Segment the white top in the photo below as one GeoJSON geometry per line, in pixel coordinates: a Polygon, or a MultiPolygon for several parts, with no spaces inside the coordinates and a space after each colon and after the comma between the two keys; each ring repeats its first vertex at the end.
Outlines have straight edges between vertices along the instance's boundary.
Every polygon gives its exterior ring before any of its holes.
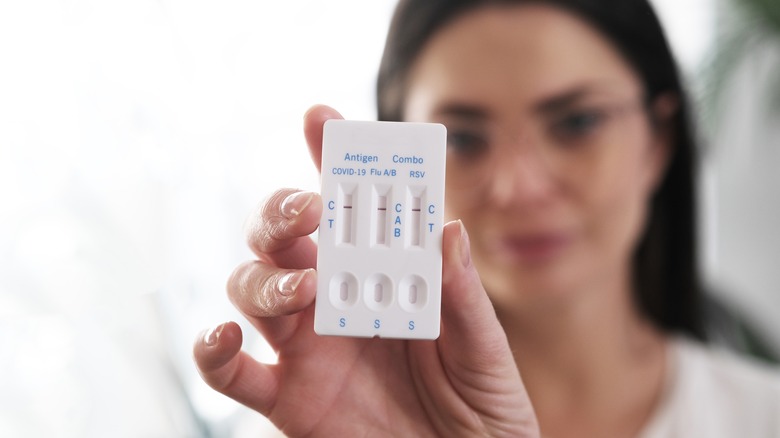
{"type": "Polygon", "coordinates": [[[780,370],[716,348],[707,347],[694,341],[680,337],[672,339],[669,360],[671,368],[662,401],[655,415],[639,437],[646,438],[705,437],[714,438],[749,437],[753,438],[780,437],[780,370]]]}
{"type": "MultiPolygon", "coordinates": [[[[638,438],[780,438],[780,370],[717,348],[705,346],[695,341],[680,337],[675,337],[671,339],[669,355],[670,373],[661,403],[653,417],[638,438]]],[[[245,415],[233,436],[239,438],[252,436],[283,437],[267,419],[245,408],[252,415],[245,415]]]]}

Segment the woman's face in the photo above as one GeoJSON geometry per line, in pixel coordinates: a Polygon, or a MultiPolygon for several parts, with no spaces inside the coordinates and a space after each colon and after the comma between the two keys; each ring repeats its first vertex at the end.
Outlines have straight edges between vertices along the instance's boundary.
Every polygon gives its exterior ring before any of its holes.
{"type": "Polygon", "coordinates": [[[444,122],[448,130],[446,213],[449,219],[461,218],[470,234],[473,259],[494,302],[499,306],[531,299],[544,299],[628,286],[632,254],[643,228],[648,201],[665,166],[669,146],[652,130],[638,77],[614,47],[592,27],[574,15],[547,5],[487,7],[463,15],[441,29],[427,42],[410,72],[404,112],[406,121],[444,122]]]}

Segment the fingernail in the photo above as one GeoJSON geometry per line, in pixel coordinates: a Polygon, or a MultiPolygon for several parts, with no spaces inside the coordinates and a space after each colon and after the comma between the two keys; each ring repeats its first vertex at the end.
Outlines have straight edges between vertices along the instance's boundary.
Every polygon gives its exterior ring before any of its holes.
{"type": "Polygon", "coordinates": [[[470,240],[468,234],[462,221],[458,220],[460,228],[461,235],[460,248],[460,255],[462,263],[465,268],[469,267],[471,263],[470,248],[470,240]]]}
{"type": "Polygon", "coordinates": [[[309,205],[314,196],[314,192],[296,192],[285,198],[281,205],[281,211],[283,216],[288,219],[291,219],[300,215],[305,208],[309,205]]]}
{"type": "Polygon", "coordinates": [[[307,270],[291,272],[284,275],[279,279],[278,284],[278,289],[280,294],[284,296],[290,296],[294,294],[298,286],[303,279],[310,270],[311,269],[305,269],[307,270]]]}
{"type": "Polygon", "coordinates": [[[225,324],[221,324],[216,327],[208,330],[204,335],[203,339],[205,345],[210,347],[215,346],[218,342],[221,334],[224,328],[225,324]]]}

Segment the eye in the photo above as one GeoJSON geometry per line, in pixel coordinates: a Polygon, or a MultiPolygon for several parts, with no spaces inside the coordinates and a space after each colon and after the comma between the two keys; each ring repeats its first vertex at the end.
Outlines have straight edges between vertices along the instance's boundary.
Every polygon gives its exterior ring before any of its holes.
{"type": "Polygon", "coordinates": [[[603,124],[605,117],[604,111],[596,110],[577,110],[565,114],[554,121],[551,128],[552,134],[557,138],[564,141],[575,141],[586,137],[595,131],[603,124]]]}
{"type": "Polygon", "coordinates": [[[488,153],[488,141],[486,136],[476,131],[469,130],[455,129],[449,128],[447,136],[447,143],[448,151],[456,154],[463,158],[476,159],[488,153]]]}

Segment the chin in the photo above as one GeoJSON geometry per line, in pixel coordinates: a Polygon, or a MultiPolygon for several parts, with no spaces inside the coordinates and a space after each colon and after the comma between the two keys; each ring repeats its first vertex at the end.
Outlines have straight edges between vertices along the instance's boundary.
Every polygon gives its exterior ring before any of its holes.
{"type": "Polygon", "coordinates": [[[498,272],[494,269],[489,269],[483,276],[483,285],[494,304],[500,306],[541,300],[545,301],[566,299],[576,294],[583,281],[578,281],[578,276],[568,275],[560,270],[548,269],[534,269],[519,269],[508,272],[498,272]]]}

